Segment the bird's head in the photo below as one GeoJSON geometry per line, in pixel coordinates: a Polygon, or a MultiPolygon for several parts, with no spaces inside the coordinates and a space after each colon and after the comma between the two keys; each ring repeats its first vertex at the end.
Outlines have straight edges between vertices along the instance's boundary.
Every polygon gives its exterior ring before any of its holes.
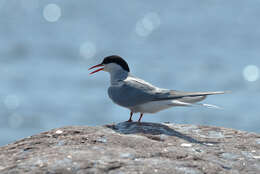
{"type": "Polygon", "coordinates": [[[102,70],[107,72],[111,73],[121,70],[125,71],[130,72],[127,62],[122,58],[121,57],[116,55],[112,55],[112,56],[105,57],[102,62],[102,63],[99,64],[91,67],[91,68],[88,69],[91,70],[91,69],[100,67],[101,68],[97,69],[89,74],[92,74],[102,70]]]}

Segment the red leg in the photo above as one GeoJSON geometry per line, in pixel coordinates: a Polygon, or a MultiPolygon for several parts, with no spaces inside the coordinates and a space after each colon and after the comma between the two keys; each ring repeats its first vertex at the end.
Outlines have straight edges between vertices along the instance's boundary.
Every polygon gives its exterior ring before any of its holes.
{"type": "Polygon", "coordinates": [[[141,113],[138,121],[140,123],[143,116],[143,113],[141,113]]]}
{"type": "Polygon", "coordinates": [[[132,120],[133,112],[130,112],[130,117],[128,121],[126,122],[132,122],[132,120]]]}

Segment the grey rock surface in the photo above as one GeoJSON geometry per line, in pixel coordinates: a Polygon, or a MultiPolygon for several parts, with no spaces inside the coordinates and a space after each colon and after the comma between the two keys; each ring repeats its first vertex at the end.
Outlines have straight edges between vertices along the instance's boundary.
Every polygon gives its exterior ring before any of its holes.
{"type": "Polygon", "coordinates": [[[117,124],[96,127],[82,126],[75,126],[56,129],[26,138],[0,148],[0,174],[31,173],[62,174],[108,173],[112,174],[143,173],[196,174],[217,174],[226,173],[230,174],[245,173],[260,173],[260,135],[258,134],[241,131],[225,128],[206,126],[148,123],[131,123],[125,122],[117,124]]]}

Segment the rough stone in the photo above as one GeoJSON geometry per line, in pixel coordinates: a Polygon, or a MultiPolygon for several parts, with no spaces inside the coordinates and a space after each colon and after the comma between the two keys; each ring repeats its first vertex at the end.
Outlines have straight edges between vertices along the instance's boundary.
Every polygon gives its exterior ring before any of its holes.
{"type": "Polygon", "coordinates": [[[150,123],[135,123],[124,122],[122,123],[95,127],[83,126],[74,126],[55,129],[26,138],[0,148],[0,174],[29,173],[62,174],[108,173],[113,174],[151,173],[202,174],[217,174],[226,173],[230,174],[243,173],[260,173],[260,136],[259,134],[218,127],[186,125],[150,123]]]}

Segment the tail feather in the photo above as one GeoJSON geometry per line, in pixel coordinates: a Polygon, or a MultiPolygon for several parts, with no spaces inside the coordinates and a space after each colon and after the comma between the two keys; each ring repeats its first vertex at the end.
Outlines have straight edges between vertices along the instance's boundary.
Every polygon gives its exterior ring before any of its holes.
{"type": "Polygon", "coordinates": [[[171,106],[201,106],[206,107],[212,109],[224,109],[220,107],[215,105],[202,103],[190,103],[177,100],[172,100],[171,106]]]}
{"type": "Polygon", "coordinates": [[[205,96],[197,96],[195,97],[184,97],[177,100],[179,101],[189,103],[195,103],[203,100],[207,97],[205,96]]]}
{"type": "Polygon", "coordinates": [[[222,109],[224,108],[214,105],[210,104],[198,103],[193,104],[195,105],[204,106],[211,109],[222,109]]]}

